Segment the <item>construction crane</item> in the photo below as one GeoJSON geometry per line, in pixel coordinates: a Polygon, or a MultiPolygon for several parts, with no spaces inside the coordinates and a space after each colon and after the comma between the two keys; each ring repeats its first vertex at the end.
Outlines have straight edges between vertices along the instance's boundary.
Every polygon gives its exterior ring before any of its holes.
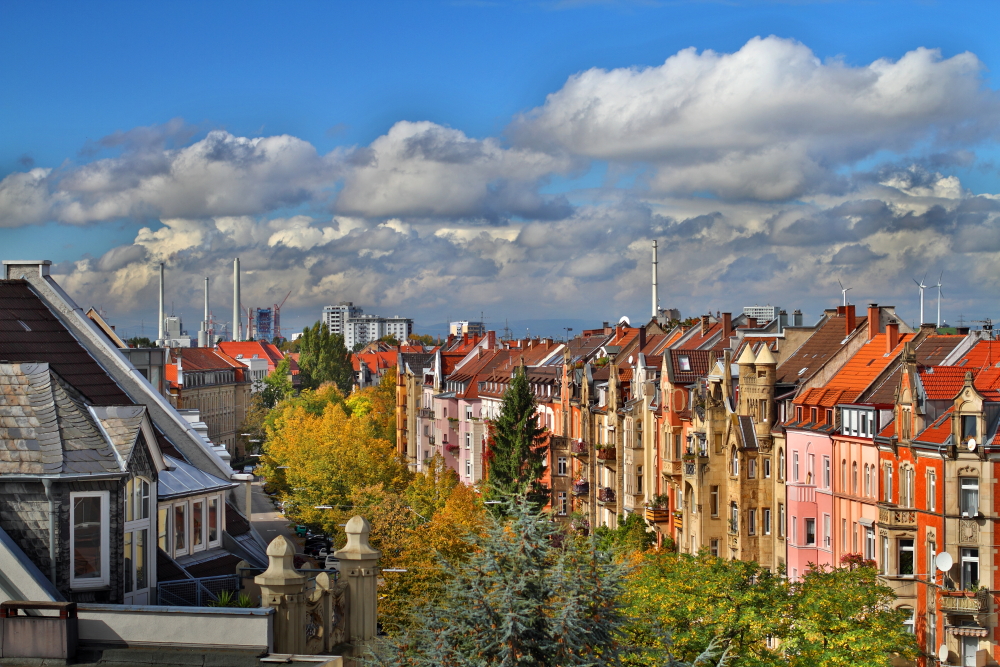
{"type": "Polygon", "coordinates": [[[280,304],[273,304],[273,324],[274,336],[279,339],[282,338],[280,323],[280,310],[291,294],[291,291],[288,292],[280,304]]]}

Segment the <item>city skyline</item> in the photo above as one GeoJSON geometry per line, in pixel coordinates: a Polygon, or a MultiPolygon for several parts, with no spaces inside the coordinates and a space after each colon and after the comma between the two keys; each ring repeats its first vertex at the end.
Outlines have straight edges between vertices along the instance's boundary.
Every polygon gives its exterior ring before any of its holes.
{"type": "Polygon", "coordinates": [[[319,8],[293,16],[262,5],[214,5],[197,26],[153,16],[155,10],[97,5],[94,12],[13,7],[3,29],[7,59],[24,65],[3,75],[13,103],[0,107],[0,119],[10,130],[0,141],[0,227],[6,259],[52,259],[61,284],[82,304],[103,308],[118,326],[132,332],[155,321],[156,265],[167,262],[169,301],[191,331],[200,317],[203,279],[210,276],[214,303],[227,302],[232,257],[241,256],[245,307],[268,307],[293,291],[282,312],[283,325],[297,329],[316,321],[323,306],[349,299],[374,312],[413,317],[418,331],[454,319],[486,319],[497,330],[504,321],[642,319],[648,312],[650,242],[660,240],[660,304],[691,316],[766,302],[805,312],[807,322],[840,302],[840,280],[854,303],[891,303],[908,322],[919,318],[918,282],[944,274],[945,318],[950,325],[994,315],[1000,209],[996,143],[1000,104],[992,71],[1000,56],[986,29],[998,10],[989,3],[792,4],[747,2],[726,6],[708,3],[515,3],[507,6],[381,3],[373,10],[319,8]],[[261,50],[248,49],[239,38],[267,20],[275,27],[261,50]],[[92,57],[67,58],[76,49],[92,57]]]}

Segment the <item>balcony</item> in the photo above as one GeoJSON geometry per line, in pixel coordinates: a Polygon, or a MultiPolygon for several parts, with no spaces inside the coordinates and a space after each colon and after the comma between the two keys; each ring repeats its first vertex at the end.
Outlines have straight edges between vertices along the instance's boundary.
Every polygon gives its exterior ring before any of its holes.
{"type": "Polygon", "coordinates": [[[457,456],[457,455],[460,450],[460,446],[455,443],[444,443],[444,449],[453,456],[457,456]]]}
{"type": "Polygon", "coordinates": [[[659,508],[647,507],[645,510],[645,516],[646,520],[652,523],[669,523],[671,520],[671,512],[666,508],[659,508]]]}
{"type": "Polygon", "coordinates": [[[614,490],[609,487],[605,487],[598,490],[598,502],[602,504],[616,503],[616,495],[614,490]]]}
{"type": "Polygon", "coordinates": [[[886,528],[905,529],[915,529],[916,525],[916,511],[911,509],[898,509],[894,507],[888,507],[881,505],[879,507],[879,525],[886,528]]]}
{"type": "Polygon", "coordinates": [[[989,612],[989,593],[985,591],[940,591],[939,607],[942,612],[953,614],[976,614],[989,612]]]}
{"type": "Polygon", "coordinates": [[[433,420],[435,419],[435,415],[434,411],[430,409],[422,408],[417,411],[418,418],[433,420]]]}
{"type": "Polygon", "coordinates": [[[616,450],[610,446],[605,448],[597,450],[597,456],[600,460],[609,461],[616,461],[616,450]]]}
{"type": "Polygon", "coordinates": [[[579,456],[589,456],[589,447],[585,442],[578,440],[574,440],[571,445],[571,454],[579,456]]]}
{"type": "Polygon", "coordinates": [[[692,461],[684,461],[684,475],[692,477],[696,475],[697,468],[697,464],[692,461]]]}
{"type": "Polygon", "coordinates": [[[436,444],[436,440],[435,436],[427,436],[428,442],[432,446],[436,444]]]}
{"type": "Polygon", "coordinates": [[[673,475],[679,475],[683,474],[683,462],[679,460],[674,460],[672,461],[668,461],[664,463],[664,474],[673,475]]]}
{"type": "Polygon", "coordinates": [[[589,494],[590,488],[589,482],[584,480],[574,482],[572,489],[572,493],[577,496],[589,494]]]}

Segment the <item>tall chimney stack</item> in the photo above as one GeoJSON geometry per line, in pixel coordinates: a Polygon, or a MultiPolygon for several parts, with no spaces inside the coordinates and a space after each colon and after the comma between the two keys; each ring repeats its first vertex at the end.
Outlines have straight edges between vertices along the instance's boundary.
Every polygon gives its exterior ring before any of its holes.
{"type": "Polygon", "coordinates": [[[658,273],[657,250],[657,241],[653,239],[652,252],[652,316],[655,320],[659,313],[658,302],[658,273]]]}
{"type": "Polygon", "coordinates": [[[868,327],[868,341],[872,340],[880,331],[880,313],[878,304],[874,303],[868,303],[868,317],[867,321],[868,327]]]}
{"type": "Polygon", "coordinates": [[[157,344],[164,347],[164,321],[165,317],[164,304],[165,297],[164,292],[164,263],[159,263],[159,288],[158,335],[157,344]]]}
{"type": "Polygon", "coordinates": [[[241,329],[240,284],[240,261],[238,257],[234,261],[234,282],[232,339],[234,341],[238,341],[242,340],[241,329]]]}
{"type": "Polygon", "coordinates": [[[199,347],[210,347],[212,342],[209,333],[209,278],[206,276],[204,283],[204,315],[198,337],[198,343],[199,347]]]}

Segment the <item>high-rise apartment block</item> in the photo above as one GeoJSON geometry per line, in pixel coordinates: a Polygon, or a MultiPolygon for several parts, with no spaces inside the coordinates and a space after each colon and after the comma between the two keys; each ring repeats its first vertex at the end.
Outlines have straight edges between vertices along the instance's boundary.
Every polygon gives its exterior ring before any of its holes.
{"type": "Polygon", "coordinates": [[[386,336],[392,336],[401,342],[406,341],[413,330],[413,320],[397,316],[390,318],[364,314],[362,309],[354,306],[352,302],[342,302],[338,305],[325,307],[321,318],[331,333],[341,334],[344,338],[345,345],[349,350],[360,344],[364,345],[386,336]]]}

